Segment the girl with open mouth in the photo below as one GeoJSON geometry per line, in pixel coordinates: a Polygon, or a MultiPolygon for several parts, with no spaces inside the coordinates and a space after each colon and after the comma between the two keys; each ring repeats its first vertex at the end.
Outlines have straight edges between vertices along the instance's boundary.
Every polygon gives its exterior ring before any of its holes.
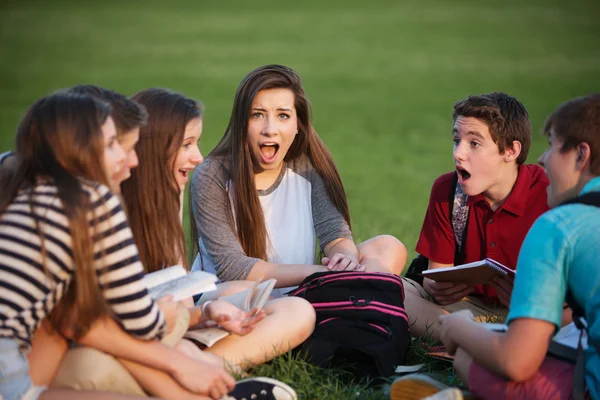
{"type": "Polygon", "coordinates": [[[340,176],[330,153],[312,126],[309,103],[299,77],[293,69],[280,65],[267,65],[253,70],[243,79],[236,92],[231,118],[223,136],[215,148],[195,171],[191,180],[192,211],[197,227],[199,254],[192,268],[213,271],[224,281],[247,279],[276,279],[280,296],[312,273],[330,270],[351,270],[402,273],[407,254],[404,245],[392,236],[382,235],[357,245],[353,242],[347,198],[340,176]],[[315,258],[317,242],[324,257],[319,260],[315,258]]]}

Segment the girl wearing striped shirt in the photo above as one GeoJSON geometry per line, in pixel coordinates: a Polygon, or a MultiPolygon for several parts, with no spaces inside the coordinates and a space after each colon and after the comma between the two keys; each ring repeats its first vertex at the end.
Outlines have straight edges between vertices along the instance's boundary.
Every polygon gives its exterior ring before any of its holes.
{"type": "MultiPolygon", "coordinates": [[[[0,195],[0,329],[0,395],[6,399],[133,398],[126,396],[53,389],[49,390],[32,385],[25,355],[30,350],[33,333],[47,316],[54,329],[84,344],[89,332],[102,330],[96,328],[98,321],[116,321],[129,335],[146,340],[159,339],[165,332],[165,320],[156,303],[152,301],[140,280],[143,271],[131,233],[119,201],[110,191],[108,177],[116,173],[125,156],[116,139],[115,128],[108,105],[85,95],[59,93],[37,100],[28,111],[17,132],[16,145],[17,167],[0,183],[4,189],[0,195]]],[[[199,382],[197,376],[214,369],[182,355],[178,366],[171,371],[173,376],[191,391],[209,393],[215,398],[231,390],[236,383],[224,370],[199,382]]]]}

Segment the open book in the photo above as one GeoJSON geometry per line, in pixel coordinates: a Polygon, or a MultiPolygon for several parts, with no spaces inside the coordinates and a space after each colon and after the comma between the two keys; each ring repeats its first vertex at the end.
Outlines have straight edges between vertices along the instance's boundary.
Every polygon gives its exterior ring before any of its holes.
{"type": "MultiPolygon", "coordinates": [[[[220,297],[219,300],[224,300],[234,305],[241,310],[248,312],[255,308],[260,310],[268,300],[276,282],[274,278],[261,283],[259,279],[248,289],[235,294],[220,297]]],[[[209,347],[230,334],[229,332],[216,326],[215,328],[207,328],[189,331],[184,336],[184,338],[190,339],[209,347]]]]}
{"type": "Polygon", "coordinates": [[[511,269],[496,261],[490,258],[487,258],[483,260],[461,265],[423,271],[422,276],[433,280],[437,282],[446,282],[463,283],[471,285],[488,283],[492,279],[497,276],[515,275],[515,270],[511,269]]]}
{"type": "Polygon", "coordinates": [[[153,299],[158,299],[167,295],[173,295],[172,301],[178,301],[205,292],[216,290],[216,286],[217,276],[206,272],[199,271],[188,273],[181,265],[177,265],[144,275],[143,281],[147,288],[150,295],[153,299]]]}

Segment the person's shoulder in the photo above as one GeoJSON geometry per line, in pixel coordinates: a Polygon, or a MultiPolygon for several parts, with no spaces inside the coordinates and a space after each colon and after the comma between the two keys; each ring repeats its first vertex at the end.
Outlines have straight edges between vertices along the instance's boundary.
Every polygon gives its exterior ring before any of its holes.
{"type": "Polygon", "coordinates": [[[523,176],[526,180],[528,184],[527,186],[533,189],[534,188],[539,187],[545,189],[549,184],[549,180],[543,168],[538,165],[532,164],[522,164],[519,170],[519,175],[523,174],[523,176]]]}
{"type": "Polygon", "coordinates": [[[308,156],[304,153],[293,159],[286,162],[286,168],[290,169],[295,173],[308,179],[309,179],[311,174],[316,172],[316,171],[308,156]]]}
{"type": "Polygon", "coordinates": [[[229,173],[229,161],[225,157],[215,156],[210,156],[205,158],[203,162],[195,168],[193,175],[193,181],[207,177],[215,177],[221,180],[225,180],[229,173]]]}
{"type": "Polygon", "coordinates": [[[455,171],[449,172],[442,175],[437,178],[432,185],[430,201],[440,202],[441,201],[449,201],[450,196],[455,180],[455,171]]]}
{"type": "Polygon", "coordinates": [[[101,203],[105,203],[109,201],[117,202],[118,204],[119,201],[116,195],[114,195],[110,188],[106,185],[101,183],[85,179],[80,179],[80,184],[83,191],[88,194],[90,203],[95,207],[101,203]]]}

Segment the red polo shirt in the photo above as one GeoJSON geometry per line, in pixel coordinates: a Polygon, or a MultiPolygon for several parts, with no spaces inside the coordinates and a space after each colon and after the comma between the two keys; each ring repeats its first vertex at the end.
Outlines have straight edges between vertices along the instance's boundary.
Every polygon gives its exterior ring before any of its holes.
{"type": "MultiPolygon", "coordinates": [[[[523,241],[529,229],[538,216],[548,210],[546,189],[549,182],[542,168],[536,165],[521,165],[513,189],[506,200],[496,211],[492,210],[481,194],[468,198],[469,212],[464,250],[464,263],[474,262],[490,257],[512,269],[516,268],[518,255],[523,241]]],[[[416,251],[434,262],[445,264],[454,264],[455,238],[450,219],[450,206],[449,201],[453,183],[454,171],[443,175],[434,182],[431,192],[430,200],[417,246],[416,251]]],[[[474,292],[489,298],[496,298],[495,290],[490,285],[477,285],[474,292]]]]}

